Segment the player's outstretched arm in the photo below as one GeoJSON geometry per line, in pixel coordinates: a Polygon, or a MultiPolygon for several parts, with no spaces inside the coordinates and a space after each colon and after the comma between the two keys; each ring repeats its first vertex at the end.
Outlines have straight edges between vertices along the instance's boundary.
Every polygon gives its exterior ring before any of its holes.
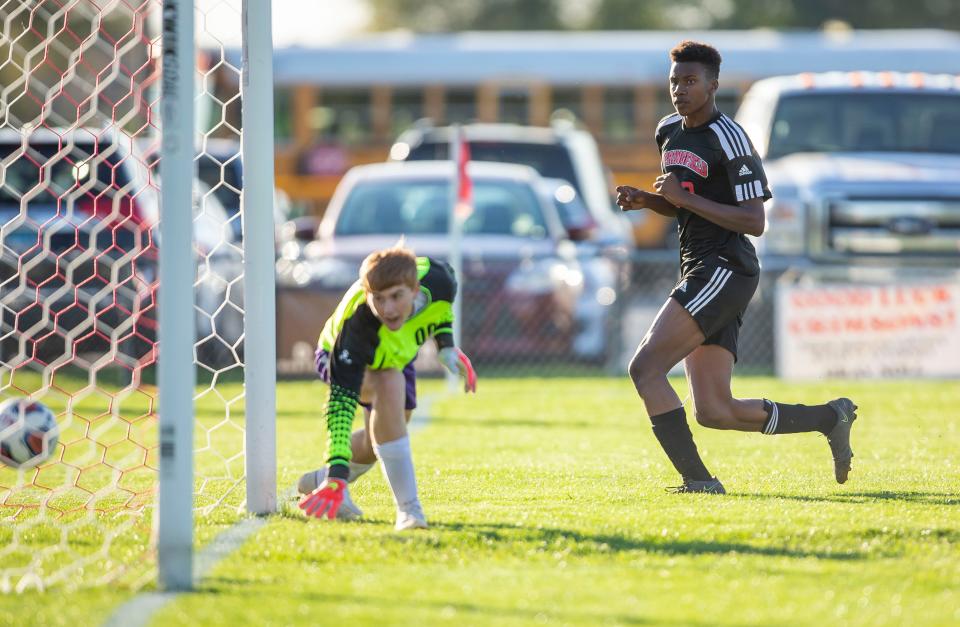
{"type": "Polygon", "coordinates": [[[327,432],[327,478],[316,490],[302,498],[299,505],[307,515],[321,519],[325,517],[331,520],[335,519],[338,510],[342,503],[349,473],[349,465],[351,458],[351,431],[365,368],[364,363],[339,344],[331,357],[331,381],[328,401],[325,409],[327,432]]]}
{"type": "Polygon", "coordinates": [[[648,209],[666,217],[677,217],[677,208],[660,194],[656,194],[630,186],[623,185],[616,188],[618,194],[617,203],[623,212],[637,210],[648,209]]]}

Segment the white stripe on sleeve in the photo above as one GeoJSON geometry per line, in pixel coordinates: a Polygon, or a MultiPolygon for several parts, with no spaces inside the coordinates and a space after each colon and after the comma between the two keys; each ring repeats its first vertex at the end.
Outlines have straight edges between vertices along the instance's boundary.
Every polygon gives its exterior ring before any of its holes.
{"type": "Polygon", "coordinates": [[[721,115],[720,121],[728,127],[735,137],[741,148],[741,152],[742,156],[748,156],[750,153],[750,143],[743,129],[735,122],[725,115],[721,115]]]}
{"type": "Polygon", "coordinates": [[[718,123],[713,123],[710,127],[717,136],[728,160],[732,160],[735,158],[735,154],[730,145],[724,133],[719,127],[718,123]]]}
{"type": "Polygon", "coordinates": [[[770,418],[766,427],[762,433],[770,435],[774,434],[778,425],[778,408],[775,402],[770,401],[772,406],[772,410],[770,418]]]}

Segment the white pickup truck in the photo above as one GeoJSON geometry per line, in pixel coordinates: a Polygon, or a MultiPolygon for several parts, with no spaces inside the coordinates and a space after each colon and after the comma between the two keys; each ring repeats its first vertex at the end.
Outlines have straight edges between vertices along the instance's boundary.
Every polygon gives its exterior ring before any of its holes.
{"type": "Polygon", "coordinates": [[[767,233],[756,242],[764,269],[772,270],[828,264],[952,265],[960,264],[960,76],[910,73],[833,72],[769,78],[756,82],[747,93],[735,118],[747,131],[764,163],[774,198],[767,203],[767,233]]]}

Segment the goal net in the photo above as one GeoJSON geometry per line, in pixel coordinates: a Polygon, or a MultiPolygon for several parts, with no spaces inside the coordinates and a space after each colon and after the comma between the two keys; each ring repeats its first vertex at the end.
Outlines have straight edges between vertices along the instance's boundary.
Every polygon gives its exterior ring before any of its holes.
{"type": "MultiPolygon", "coordinates": [[[[137,587],[156,577],[155,528],[159,460],[157,390],[158,331],[160,184],[161,0],[10,0],[0,3],[0,271],[0,400],[24,396],[50,407],[57,419],[60,436],[47,461],[33,468],[0,467],[0,590],[8,592],[61,585],[72,587],[113,583],[137,587]]],[[[244,507],[243,250],[241,227],[240,72],[226,52],[241,26],[241,12],[230,3],[196,1],[194,17],[199,48],[196,78],[196,178],[193,182],[193,236],[197,270],[194,285],[196,335],[194,349],[198,383],[195,396],[193,519],[211,529],[240,517],[244,507]]]]}

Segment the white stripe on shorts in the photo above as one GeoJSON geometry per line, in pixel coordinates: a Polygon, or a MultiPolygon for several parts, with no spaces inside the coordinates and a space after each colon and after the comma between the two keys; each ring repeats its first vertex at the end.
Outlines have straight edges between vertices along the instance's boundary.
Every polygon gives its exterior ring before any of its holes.
{"type": "Polygon", "coordinates": [[[701,292],[684,307],[693,315],[694,309],[698,307],[704,300],[709,298],[716,288],[720,285],[724,278],[731,271],[718,267],[701,292]]]}
{"type": "Polygon", "coordinates": [[[725,269],[721,270],[722,275],[718,283],[713,288],[710,294],[703,299],[693,308],[687,308],[693,316],[701,310],[711,301],[716,297],[722,289],[732,274],[732,271],[725,269]]]}

